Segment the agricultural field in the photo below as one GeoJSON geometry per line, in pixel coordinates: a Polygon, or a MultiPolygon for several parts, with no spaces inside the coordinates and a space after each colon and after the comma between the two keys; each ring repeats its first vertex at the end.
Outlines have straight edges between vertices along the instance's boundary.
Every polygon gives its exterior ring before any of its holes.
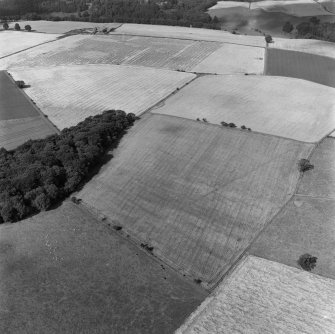
{"type": "MultiPolygon", "coordinates": [[[[20,21],[19,24],[23,27],[28,24],[32,27],[32,31],[51,34],[64,34],[70,31],[80,29],[89,29],[91,30],[96,27],[99,29],[107,28],[109,29],[116,28],[122,24],[116,23],[97,23],[91,22],[69,21],[58,21],[60,22],[39,20],[40,21],[20,21]]],[[[10,23],[8,27],[13,28],[15,23],[10,23]]]]}
{"type": "Polygon", "coordinates": [[[277,0],[273,1],[269,0],[263,1],[256,1],[251,4],[251,9],[262,9],[266,11],[275,12],[283,12],[291,15],[301,17],[312,16],[327,15],[331,14],[326,10],[319,4],[315,1],[311,0],[281,0],[283,1],[277,0]]]}
{"type": "Polygon", "coordinates": [[[274,43],[270,43],[268,47],[278,49],[283,49],[302,52],[315,54],[328,57],[335,58],[335,47],[334,43],[323,41],[311,39],[295,39],[279,38],[275,38],[274,43]]]}
{"type": "Polygon", "coordinates": [[[179,334],[246,333],[262,333],[266,334],[277,333],[294,334],[298,333],[315,334],[329,334],[334,333],[335,323],[335,281],[305,272],[274,262],[252,256],[248,256],[240,262],[238,266],[221,284],[214,293],[204,301],[201,305],[189,318],[184,325],[174,333],[179,334]]]}
{"type": "Polygon", "coordinates": [[[0,226],[0,291],[1,333],[125,333],[172,333],[207,295],[199,286],[187,281],[146,253],[124,239],[111,227],[95,220],[79,207],[66,201],[61,207],[35,216],[15,224],[4,224],[0,226]]]}
{"type": "Polygon", "coordinates": [[[315,142],[320,140],[335,128],[335,89],[306,81],[280,77],[252,76],[231,75],[223,76],[214,76],[210,75],[198,78],[180,91],[161,104],[157,105],[151,112],[170,115],[191,119],[204,118],[210,123],[219,124],[223,121],[229,123],[234,123],[239,127],[243,125],[250,128],[254,131],[265,133],[307,142],[315,142]]]}
{"type": "Polygon", "coordinates": [[[280,262],[294,267],[301,268],[298,263],[300,256],[307,254],[318,257],[316,266],[312,271],[313,273],[328,277],[335,279],[335,264],[333,260],[335,256],[335,199],[315,198],[307,196],[295,196],[285,208],[280,213],[264,230],[250,248],[249,253],[274,261],[280,262]]]}
{"type": "Polygon", "coordinates": [[[26,89],[26,93],[35,101],[37,105],[60,130],[74,125],[88,117],[100,113],[105,110],[119,109],[139,115],[194,78],[194,74],[130,66],[99,65],[72,66],[66,66],[31,68],[22,68],[12,69],[11,72],[14,78],[20,77],[32,86],[26,89]]]}
{"type": "Polygon", "coordinates": [[[324,9],[330,12],[335,14],[335,2],[332,0],[317,0],[319,4],[320,3],[324,8],[324,9]]]}
{"type": "Polygon", "coordinates": [[[116,31],[111,33],[111,35],[116,34],[135,35],[155,37],[197,40],[208,41],[237,44],[259,47],[266,47],[264,36],[257,36],[235,35],[228,32],[208,29],[194,28],[171,26],[150,25],[140,24],[122,24],[116,31]]]}
{"type": "Polygon", "coordinates": [[[193,72],[202,73],[232,74],[237,73],[245,73],[262,74],[264,69],[264,48],[259,48],[247,46],[230,44],[225,43],[221,48],[215,51],[192,69],[193,72]]]}
{"type": "MultiPolygon", "coordinates": [[[[189,71],[212,53],[220,48],[221,44],[216,42],[196,41],[173,39],[132,36],[121,36],[117,35],[109,36],[88,36],[79,35],[66,38],[56,42],[52,45],[48,45],[40,47],[20,55],[15,58],[6,59],[0,66],[8,68],[11,66],[20,67],[46,66],[76,64],[107,64],[144,66],[189,71]]],[[[218,65],[213,66],[214,71],[218,65]]],[[[248,50],[246,46],[244,51],[248,50]]]]}
{"type": "Polygon", "coordinates": [[[304,196],[309,196],[321,198],[326,198],[335,199],[335,142],[334,138],[327,138],[322,142],[321,142],[314,152],[310,160],[314,166],[313,170],[305,172],[301,182],[300,181],[298,189],[297,193],[304,196]]]}
{"type": "Polygon", "coordinates": [[[30,139],[41,139],[46,137],[49,135],[57,133],[57,130],[42,117],[44,116],[38,116],[36,117],[24,117],[26,118],[8,120],[0,121],[0,148],[3,147],[8,150],[14,149],[20,145],[24,143],[30,139]]]}
{"type": "Polygon", "coordinates": [[[77,195],[86,205],[119,225],[136,240],[153,247],[153,253],[184,274],[194,279],[200,279],[205,287],[213,287],[250,244],[259,232],[293,194],[299,175],[297,164],[298,160],[309,155],[312,145],[265,135],[248,133],[184,119],[146,113],[128,133],[114,153],[114,157],[77,195]]]}
{"type": "Polygon", "coordinates": [[[2,46],[0,49],[0,58],[5,57],[12,54],[35,46],[44,43],[52,41],[58,38],[61,35],[53,34],[43,34],[30,32],[16,31],[0,31],[0,45],[2,46]]]}
{"type": "Polygon", "coordinates": [[[272,48],[268,48],[267,53],[265,67],[265,74],[276,76],[284,76],[308,80],[314,82],[332,87],[335,87],[335,59],[328,57],[306,53],[272,48]]]}

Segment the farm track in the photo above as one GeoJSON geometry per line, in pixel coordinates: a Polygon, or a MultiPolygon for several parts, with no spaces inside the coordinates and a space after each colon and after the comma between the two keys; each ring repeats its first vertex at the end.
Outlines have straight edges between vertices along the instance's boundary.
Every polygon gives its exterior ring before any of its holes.
{"type": "Polygon", "coordinates": [[[204,286],[211,289],[236,260],[263,226],[280,208],[291,191],[285,187],[294,187],[296,180],[295,161],[298,155],[306,156],[305,152],[311,150],[309,145],[286,140],[262,136],[230,130],[164,116],[146,114],[130,133],[115,154],[115,158],[79,193],[78,197],[118,224],[122,226],[138,239],[154,247],[154,254],[181,272],[193,278],[199,278],[204,282],[204,286]],[[272,184],[278,176],[281,180],[281,186],[272,184]],[[285,170],[289,173],[279,177],[278,173],[285,170]],[[271,170],[271,176],[264,177],[271,170]],[[250,147],[258,147],[256,152],[250,147]],[[200,142],[203,148],[199,150],[200,142]],[[226,141],[226,145],[219,144],[226,141]]]}

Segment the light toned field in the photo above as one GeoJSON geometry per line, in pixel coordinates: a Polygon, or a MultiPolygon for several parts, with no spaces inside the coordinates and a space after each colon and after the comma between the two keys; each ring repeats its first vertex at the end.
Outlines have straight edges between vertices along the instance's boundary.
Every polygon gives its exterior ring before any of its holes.
{"type": "Polygon", "coordinates": [[[221,31],[216,30],[196,28],[192,28],[172,26],[149,25],[139,24],[124,24],[111,34],[117,34],[136,35],[160,37],[167,37],[181,39],[185,39],[209,41],[248,45],[259,47],[265,47],[266,44],[263,36],[256,36],[236,35],[220,30],[221,31]]]}
{"type": "MultiPolygon", "coordinates": [[[[22,21],[18,23],[23,27],[28,24],[32,27],[32,30],[39,32],[54,34],[63,34],[72,30],[81,29],[92,29],[96,26],[98,29],[105,28],[116,28],[122,24],[116,23],[98,23],[90,22],[68,21],[62,21],[58,22],[50,21],[46,21],[40,20],[42,21],[22,21]]],[[[15,23],[10,23],[9,26],[13,28],[15,23]]]]}
{"type": "Polygon", "coordinates": [[[335,13],[335,2],[332,0],[317,0],[325,9],[325,10],[329,11],[333,13],[335,13]]]}
{"type": "Polygon", "coordinates": [[[295,39],[275,38],[273,43],[269,44],[269,47],[279,49],[285,49],[290,50],[310,53],[319,55],[324,56],[335,58],[335,44],[330,42],[316,40],[310,39],[295,39]]]}
{"type": "Polygon", "coordinates": [[[329,135],[330,137],[335,138],[335,131],[333,132],[329,135]]]}
{"type": "Polygon", "coordinates": [[[234,7],[240,7],[249,8],[249,2],[227,1],[218,1],[217,4],[209,8],[209,10],[222,9],[234,7]]]}
{"type": "Polygon", "coordinates": [[[43,34],[30,32],[12,31],[0,31],[0,46],[1,44],[0,53],[0,58],[23,50],[37,45],[46,42],[55,40],[60,35],[54,34],[43,34]]]}
{"type": "Polygon", "coordinates": [[[49,135],[57,133],[55,129],[48,122],[42,118],[42,115],[37,117],[33,117],[17,119],[2,121],[0,121],[0,148],[3,147],[8,150],[14,149],[25,142],[30,139],[41,139],[46,137],[49,135]]]}
{"type": "Polygon", "coordinates": [[[291,15],[300,17],[311,16],[326,15],[330,15],[330,13],[324,9],[321,5],[316,2],[312,0],[286,0],[280,1],[278,0],[274,1],[268,0],[263,1],[258,1],[251,4],[251,9],[256,9],[260,8],[267,11],[274,12],[283,12],[291,15]]]}
{"type": "Polygon", "coordinates": [[[146,114],[135,125],[122,141],[112,160],[81,190],[77,196],[125,229],[131,236],[154,247],[154,254],[192,278],[200,279],[209,287],[213,286],[231,266],[264,226],[290,197],[293,192],[299,176],[297,162],[300,158],[308,156],[313,145],[257,134],[247,133],[174,117],[146,114]]]}
{"type": "Polygon", "coordinates": [[[313,165],[314,165],[314,169],[305,173],[300,184],[297,192],[298,194],[316,197],[327,198],[335,199],[335,140],[332,138],[327,138],[322,142],[321,142],[314,152],[310,160],[313,165]]]}
{"type": "Polygon", "coordinates": [[[165,114],[192,119],[205,118],[211,123],[218,124],[222,121],[235,123],[238,127],[245,125],[255,131],[289,138],[307,142],[314,142],[318,141],[331,132],[335,126],[335,89],[306,81],[281,77],[245,76],[204,76],[197,79],[182,90],[154,109],[153,113],[165,114]]]}
{"type": "Polygon", "coordinates": [[[256,257],[249,256],[239,264],[239,265],[229,277],[225,279],[215,292],[203,302],[199,308],[193,313],[182,327],[175,334],[198,334],[229,333],[256,334],[260,333],[269,334],[275,334],[279,333],[292,334],[302,333],[309,334],[331,334],[335,332],[335,280],[328,279],[256,257]]]}
{"type": "Polygon", "coordinates": [[[311,272],[335,279],[335,265],[334,261],[335,253],[335,199],[329,199],[315,198],[304,196],[295,196],[285,208],[264,230],[256,241],[254,242],[249,251],[251,254],[299,268],[298,261],[300,256],[307,253],[318,258],[316,266],[311,272]]]}
{"type": "Polygon", "coordinates": [[[54,210],[36,215],[19,223],[0,226],[0,312],[1,316],[0,333],[23,333],[27,334],[46,333],[54,334],[59,333],[172,333],[207,295],[201,288],[183,279],[168,267],[162,266],[150,256],[119,236],[112,228],[93,219],[79,208],[71,203],[66,203],[54,210]]]}
{"type": "Polygon", "coordinates": [[[146,110],[194,78],[193,74],[140,67],[105,65],[88,65],[82,66],[77,65],[73,66],[59,66],[55,67],[15,69],[11,70],[13,77],[20,77],[32,86],[26,89],[26,93],[33,99],[44,114],[48,115],[49,119],[60,129],[75,125],[87,117],[100,113],[105,110],[114,109],[119,109],[139,115],[146,110]]]}
{"type": "Polygon", "coordinates": [[[264,69],[264,49],[240,45],[228,44],[224,44],[221,48],[215,51],[192,69],[192,71],[200,73],[213,73],[222,74],[245,73],[253,73],[262,74],[264,69]]]}
{"type": "MultiPolygon", "coordinates": [[[[22,67],[63,65],[72,64],[107,64],[144,66],[188,71],[198,64],[212,53],[221,47],[222,43],[212,42],[174,39],[119,35],[107,36],[84,36],[72,36],[58,41],[51,45],[42,46],[26,52],[15,57],[4,59],[1,65],[6,68],[10,68],[11,66],[22,67]]],[[[246,47],[242,50],[238,46],[232,45],[236,53],[241,51],[251,54],[263,53],[257,48],[246,47]]],[[[219,64],[212,66],[213,71],[220,67],[219,64]]]]}

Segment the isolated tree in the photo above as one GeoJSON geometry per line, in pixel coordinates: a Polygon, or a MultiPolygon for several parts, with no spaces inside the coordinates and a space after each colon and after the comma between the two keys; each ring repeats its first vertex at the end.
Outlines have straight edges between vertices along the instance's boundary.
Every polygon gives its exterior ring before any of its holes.
{"type": "Polygon", "coordinates": [[[300,172],[305,172],[309,170],[314,169],[314,165],[312,165],[308,159],[300,159],[299,163],[298,164],[300,172]]]}
{"type": "Polygon", "coordinates": [[[284,25],[282,30],[287,33],[291,33],[294,28],[294,27],[288,20],[284,25]]]}
{"type": "Polygon", "coordinates": [[[273,41],[272,36],[270,35],[266,35],[265,38],[267,44],[274,42],[273,41]]]}
{"type": "Polygon", "coordinates": [[[317,260],[317,257],[315,257],[311,255],[306,253],[306,254],[301,255],[298,261],[298,263],[302,268],[303,269],[307,271],[310,271],[315,268],[317,260]]]}
{"type": "Polygon", "coordinates": [[[7,22],[4,22],[3,27],[4,30],[8,30],[9,28],[9,26],[7,22]]]}
{"type": "Polygon", "coordinates": [[[30,32],[32,29],[30,25],[26,25],[25,28],[25,30],[30,32]]]}
{"type": "Polygon", "coordinates": [[[17,22],[14,27],[14,29],[18,31],[22,29],[21,28],[19,24],[17,22]]]}

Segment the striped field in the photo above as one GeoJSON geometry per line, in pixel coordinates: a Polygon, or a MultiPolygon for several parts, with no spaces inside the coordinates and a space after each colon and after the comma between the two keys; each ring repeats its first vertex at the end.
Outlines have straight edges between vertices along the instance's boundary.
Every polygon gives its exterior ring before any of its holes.
{"type": "Polygon", "coordinates": [[[335,281],[317,276],[309,273],[274,262],[250,256],[243,260],[229,277],[225,279],[215,292],[203,302],[199,308],[193,313],[182,327],[175,334],[211,334],[215,333],[268,334],[276,334],[280,333],[291,334],[303,333],[308,334],[333,334],[335,330],[335,281]]]}
{"type": "Polygon", "coordinates": [[[314,82],[332,87],[335,87],[335,59],[328,57],[307,53],[281,49],[269,48],[267,52],[265,68],[266,70],[264,74],[276,76],[284,76],[308,80],[314,82]]]}
{"type": "Polygon", "coordinates": [[[10,70],[14,78],[18,77],[30,83],[31,87],[26,89],[26,93],[34,100],[39,107],[59,129],[75,125],[87,117],[100,113],[105,110],[114,109],[119,109],[136,114],[140,114],[194,78],[193,74],[139,67],[104,65],[89,65],[82,66],[77,65],[73,66],[63,66],[39,68],[29,68],[10,70]]]}
{"type": "Polygon", "coordinates": [[[147,114],[132,128],[113,154],[114,158],[77,194],[83,201],[121,226],[133,237],[154,247],[154,253],[174,267],[193,278],[201,279],[208,287],[212,287],[237,259],[264,226],[290,197],[293,192],[299,176],[297,162],[300,158],[308,156],[312,146],[284,139],[232,130],[202,123],[168,116],[147,114]]]}
{"type": "Polygon", "coordinates": [[[335,89],[306,81],[289,78],[262,76],[250,76],[238,75],[216,76],[209,75],[198,78],[162,104],[157,106],[153,111],[155,113],[164,114],[192,119],[192,120],[206,118],[209,123],[219,124],[223,121],[229,123],[233,122],[239,127],[244,125],[255,131],[308,142],[315,142],[320,140],[335,128],[335,89]]]}

